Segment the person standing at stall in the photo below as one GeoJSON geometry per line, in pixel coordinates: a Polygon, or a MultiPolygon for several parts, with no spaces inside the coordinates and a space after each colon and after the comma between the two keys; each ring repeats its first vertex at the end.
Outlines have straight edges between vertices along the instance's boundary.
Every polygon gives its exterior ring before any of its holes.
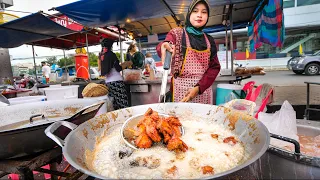
{"type": "Polygon", "coordinates": [[[157,51],[163,62],[164,62],[166,51],[172,52],[171,73],[173,75],[171,88],[172,98],[173,102],[192,102],[197,103],[212,104],[213,98],[212,89],[211,87],[220,71],[221,67],[217,57],[217,49],[213,38],[202,31],[208,22],[210,7],[206,0],[193,0],[189,7],[186,19],[186,26],[183,28],[174,28],[167,34],[166,39],[157,46],[157,51]]]}
{"type": "Polygon", "coordinates": [[[145,64],[145,65],[149,65],[151,69],[155,72],[157,71],[155,63],[155,61],[152,57],[152,54],[150,53],[146,53],[145,64]]]}
{"type": "Polygon", "coordinates": [[[134,44],[130,44],[130,45],[127,51],[126,57],[126,61],[131,61],[133,63],[132,67],[129,68],[136,69],[142,69],[144,66],[144,59],[145,59],[144,55],[140,52],[138,50],[136,45],[134,44]]]}
{"type": "Polygon", "coordinates": [[[101,44],[102,46],[102,50],[100,54],[99,61],[98,63],[100,64],[101,76],[106,76],[106,81],[105,81],[108,88],[109,93],[108,95],[114,99],[113,101],[113,105],[115,110],[125,108],[129,106],[128,98],[127,93],[123,79],[120,73],[122,70],[132,65],[132,61],[125,62],[120,65],[119,61],[116,55],[112,50],[112,46],[114,42],[113,40],[108,39],[104,39],[101,44]]]}
{"type": "Polygon", "coordinates": [[[126,56],[126,61],[132,61],[133,59],[134,54],[137,52],[137,48],[135,44],[133,44],[133,43],[129,45],[126,56]]]}
{"type": "Polygon", "coordinates": [[[47,83],[49,83],[49,77],[51,72],[51,68],[47,65],[47,63],[43,61],[42,63],[41,61],[42,69],[42,74],[44,78],[45,76],[46,82],[47,83]]]}

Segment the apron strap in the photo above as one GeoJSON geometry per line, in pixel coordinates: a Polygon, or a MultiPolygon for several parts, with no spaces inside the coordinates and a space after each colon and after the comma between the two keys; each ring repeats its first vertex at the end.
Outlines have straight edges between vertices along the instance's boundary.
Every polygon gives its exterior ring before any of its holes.
{"type": "Polygon", "coordinates": [[[185,38],[186,36],[186,42],[187,48],[191,48],[190,40],[188,34],[185,29],[184,27],[185,38]]]}
{"type": "Polygon", "coordinates": [[[207,46],[207,50],[211,51],[211,44],[206,34],[204,32],[204,36],[206,41],[207,46]]]}

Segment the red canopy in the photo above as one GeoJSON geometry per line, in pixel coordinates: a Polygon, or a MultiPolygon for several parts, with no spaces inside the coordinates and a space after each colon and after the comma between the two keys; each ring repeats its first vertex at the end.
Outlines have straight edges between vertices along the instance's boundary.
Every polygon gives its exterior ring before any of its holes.
{"type": "Polygon", "coordinates": [[[50,18],[50,19],[63,26],[74,31],[74,33],[63,36],[61,36],[54,38],[28,43],[28,44],[38,46],[52,48],[69,50],[72,49],[84,47],[86,46],[86,33],[88,37],[88,46],[91,46],[100,44],[100,40],[104,38],[112,39],[116,41],[118,40],[118,34],[114,33],[113,34],[110,30],[104,29],[103,30],[103,31],[110,32],[112,33],[103,33],[95,29],[88,30],[84,30],[84,27],[80,24],[74,21],[66,16],[62,14],[57,14],[51,17],[50,18]]]}

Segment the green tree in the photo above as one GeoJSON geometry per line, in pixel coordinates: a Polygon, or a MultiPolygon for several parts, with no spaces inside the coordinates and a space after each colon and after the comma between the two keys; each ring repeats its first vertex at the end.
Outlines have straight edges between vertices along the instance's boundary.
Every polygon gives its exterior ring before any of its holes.
{"type": "Polygon", "coordinates": [[[46,57],[46,62],[51,65],[53,64],[57,64],[58,61],[56,56],[51,57],[47,58],[46,57]]]}
{"type": "Polygon", "coordinates": [[[57,62],[58,67],[59,66],[60,67],[64,67],[66,64],[66,66],[73,65],[75,64],[74,60],[74,56],[70,55],[65,58],[58,59],[60,60],[57,62]]]}
{"type": "Polygon", "coordinates": [[[90,67],[97,67],[98,65],[98,56],[96,54],[89,52],[89,57],[90,67]]]}
{"type": "MultiPolygon", "coordinates": [[[[119,52],[117,52],[115,53],[117,57],[119,60],[120,61],[121,61],[121,57],[119,52]]],[[[126,53],[124,53],[124,61],[126,61],[126,53]]]]}

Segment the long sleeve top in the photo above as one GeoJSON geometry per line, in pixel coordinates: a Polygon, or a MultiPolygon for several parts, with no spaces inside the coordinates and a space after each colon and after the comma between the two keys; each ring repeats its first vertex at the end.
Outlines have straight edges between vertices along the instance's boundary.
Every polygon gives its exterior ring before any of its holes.
{"type": "MultiPolygon", "coordinates": [[[[208,38],[211,45],[211,50],[210,48],[211,53],[210,58],[209,67],[203,75],[202,77],[196,85],[197,86],[199,86],[199,94],[201,94],[214,83],[215,80],[220,71],[221,67],[217,56],[217,51],[214,39],[211,36],[207,35],[208,38]]],[[[191,47],[200,51],[203,50],[207,49],[206,41],[204,36],[199,37],[189,33],[188,34],[190,41],[191,47]]],[[[171,30],[167,35],[165,40],[163,42],[159,43],[156,49],[159,57],[161,57],[161,45],[165,42],[169,42],[173,44],[176,44],[176,39],[175,35],[171,30]]],[[[186,40],[185,35],[183,32],[182,39],[182,49],[183,57],[184,57],[186,50],[186,40]]]]}

